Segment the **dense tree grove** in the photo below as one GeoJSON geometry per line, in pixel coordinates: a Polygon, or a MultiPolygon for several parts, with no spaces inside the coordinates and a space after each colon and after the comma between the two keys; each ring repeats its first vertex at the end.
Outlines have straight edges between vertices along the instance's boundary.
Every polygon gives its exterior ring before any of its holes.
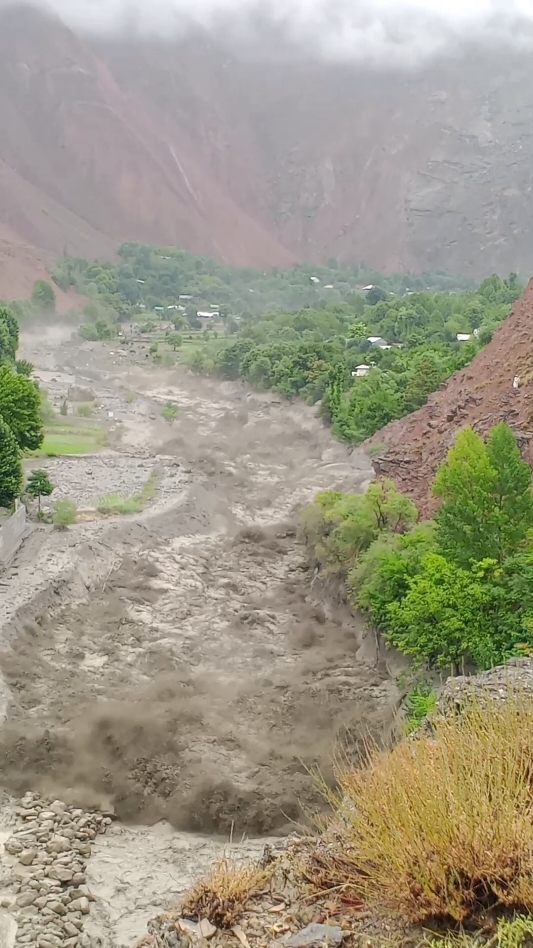
{"type": "Polygon", "coordinates": [[[73,286],[114,313],[126,316],[142,304],[150,312],[156,307],[176,306],[181,300],[185,309],[192,302],[195,313],[215,305],[223,318],[257,316],[267,312],[283,311],[288,312],[330,304],[348,303],[357,307],[362,299],[358,290],[362,287],[376,284],[376,302],[393,292],[400,296],[413,292],[455,292],[470,287],[470,281],[440,273],[408,274],[386,277],[369,269],[363,263],[359,266],[342,266],[332,259],[328,267],[305,264],[292,269],[264,271],[251,268],[236,268],[221,264],[208,257],[195,256],[173,247],[158,248],[134,243],[126,243],[119,250],[120,263],[90,262],[79,258],[65,257],[59,263],[54,274],[55,283],[64,290],[73,286]]]}
{"type": "Polygon", "coordinates": [[[122,245],[119,264],[92,262],[66,256],[59,264],[53,278],[63,290],[73,286],[93,300],[84,308],[87,321],[81,332],[87,339],[107,339],[113,335],[112,323],[145,314],[147,332],[163,316],[174,323],[173,346],[182,331],[206,329],[196,313],[215,312],[224,338],[213,346],[214,334],[208,332],[202,346],[185,347],[181,356],[194,370],[233,379],[240,378],[256,388],[271,389],[287,398],[299,396],[311,404],[320,403],[320,413],[340,439],[359,444],[389,422],[419,408],[447,377],[470,362],[509,313],[523,289],[514,273],[505,281],[494,275],[476,289],[467,281],[441,274],[383,276],[361,266],[345,267],[332,260],[328,267],[298,266],[285,272],[234,268],[172,248],[156,248],[130,243],[122,245]],[[386,341],[386,348],[372,343],[374,336],[386,341]]]}
{"type": "Polygon", "coordinates": [[[373,485],[364,497],[325,492],[302,515],[301,532],[314,562],[327,574],[341,575],[346,581],[352,603],[363,609],[391,643],[420,666],[458,668],[468,665],[484,669],[533,650],[533,504],[531,468],[522,460],[514,433],[502,422],[494,428],[486,442],[469,427],[460,434],[436,477],[433,488],[442,503],[434,522],[420,523],[413,503],[398,493],[391,481],[373,485]]]}
{"type": "Polygon", "coordinates": [[[26,450],[36,450],[41,445],[44,435],[41,413],[40,395],[37,384],[30,378],[32,367],[30,363],[24,361],[16,362],[16,356],[18,345],[18,323],[12,309],[0,305],[0,506],[11,506],[20,491],[22,480],[22,467],[21,460],[22,452],[26,450]]]}
{"type": "Polygon", "coordinates": [[[287,397],[299,396],[311,404],[320,402],[320,414],[332,424],[334,433],[341,439],[351,443],[359,443],[372,435],[387,423],[421,407],[446,378],[466,365],[491,338],[494,331],[508,315],[523,289],[512,274],[507,281],[493,276],[476,290],[454,295],[421,293],[404,298],[393,297],[371,305],[360,296],[357,308],[350,304],[329,305],[322,309],[305,309],[295,313],[274,313],[244,322],[232,340],[215,351],[206,346],[203,355],[196,354],[195,369],[217,373],[229,379],[241,378],[253,386],[273,390],[287,397]],[[388,348],[379,348],[368,340],[377,337],[385,340],[388,348]],[[470,335],[469,341],[457,341],[458,334],[470,335]],[[366,374],[357,378],[357,371],[362,365],[366,374]]]}

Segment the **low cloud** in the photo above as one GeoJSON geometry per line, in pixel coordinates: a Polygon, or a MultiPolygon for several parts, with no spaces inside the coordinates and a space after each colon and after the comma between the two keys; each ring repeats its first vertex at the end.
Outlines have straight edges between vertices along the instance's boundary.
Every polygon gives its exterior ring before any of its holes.
{"type": "Polygon", "coordinates": [[[380,63],[407,64],[419,62],[471,41],[489,45],[509,45],[517,48],[533,46],[533,0],[391,0],[40,0],[36,5],[49,7],[73,28],[92,32],[119,33],[125,30],[165,37],[182,33],[195,24],[209,29],[232,28],[241,37],[258,30],[258,22],[279,28],[288,39],[332,59],[370,61],[380,63]]]}

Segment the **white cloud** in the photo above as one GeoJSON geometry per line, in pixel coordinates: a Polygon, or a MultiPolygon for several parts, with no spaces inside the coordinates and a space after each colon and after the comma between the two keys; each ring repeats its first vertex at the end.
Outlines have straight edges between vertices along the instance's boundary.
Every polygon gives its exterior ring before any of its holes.
{"type": "Polygon", "coordinates": [[[476,40],[486,43],[505,43],[521,46],[533,43],[533,0],[37,0],[40,4],[49,6],[74,28],[102,31],[120,31],[128,23],[142,32],[165,36],[182,31],[191,22],[210,27],[222,16],[233,17],[239,22],[242,36],[243,23],[250,23],[255,13],[260,11],[285,28],[289,37],[319,49],[326,56],[339,59],[356,59],[398,63],[417,62],[467,40],[476,40]]]}

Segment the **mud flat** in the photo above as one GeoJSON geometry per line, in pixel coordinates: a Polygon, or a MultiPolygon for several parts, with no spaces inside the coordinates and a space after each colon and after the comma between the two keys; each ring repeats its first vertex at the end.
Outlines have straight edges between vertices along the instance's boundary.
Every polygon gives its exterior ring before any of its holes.
{"type": "MultiPolygon", "coordinates": [[[[57,336],[24,353],[60,387],[90,384],[104,410],[112,403],[124,429],[119,446],[100,454],[90,469],[98,482],[91,491],[105,493],[106,465],[110,463],[116,489],[138,464],[144,477],[153,462],[161,465],[161,490],[140,515],[77,524],[65,534],[47,530],[30,535],[2,585],[0,618],[5,721],[0,734],[0,783],[16,798],[30,791],[89,810],[103,806],[119,819],[93,841],[86,874],[96,898],[83,932],[93,931],[109,946],[129,945],[151,915],[169,905],[203,867],[225,838],[247,836],[244,846],[257,851],[261,837],[279,836],[294,828],[304,809],[321,803],[308,768],[318,765],[327,775],[334,742],[356,745],[367,732],[382,733],[391,727],[398,699],[394,674],[374,638],[339,597],[325,597],[308,569],[294,530],[295,512],[324,488],[364,491],[373,475],[368,457],[334,442],[309,408],[251,394],[237,385],[126,363],[98,344],[77,345],[57,336]],[[169,400],[178,407],[177,419],[170,425],[160,414],[169,400]]],[[[70,466],[62,459],[61,493],[86,490],[78,459],[70,466]]]]}

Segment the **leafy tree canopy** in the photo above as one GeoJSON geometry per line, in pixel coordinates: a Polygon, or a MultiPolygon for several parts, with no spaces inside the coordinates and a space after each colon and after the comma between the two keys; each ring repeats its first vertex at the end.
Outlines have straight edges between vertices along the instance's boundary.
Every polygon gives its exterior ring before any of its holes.
{"type": "Polygon", "coordinates": [[[42,442],[44,435],[41,417],[39,389],[33,381],[22,375],[17,375],[7,366],[0,367],[0,416],[12,431],[20,450],[35,450],[39,448],[42,442]]]}
{"type": "Polygon", "coordinates": [[[44,280],[39,280],[35,282],[32,293],[32,302],[36,307],[41,309],[45,312],[55,312],[56,298],[55,292],[51,284],[44,280]]]}
{"type": "Polygon", "coordinates": [[[22,481],[22,466],[20,452],[15,438],[6,422],[0,416],[0,507],[10,508],[20,492],[22,481]]]}

